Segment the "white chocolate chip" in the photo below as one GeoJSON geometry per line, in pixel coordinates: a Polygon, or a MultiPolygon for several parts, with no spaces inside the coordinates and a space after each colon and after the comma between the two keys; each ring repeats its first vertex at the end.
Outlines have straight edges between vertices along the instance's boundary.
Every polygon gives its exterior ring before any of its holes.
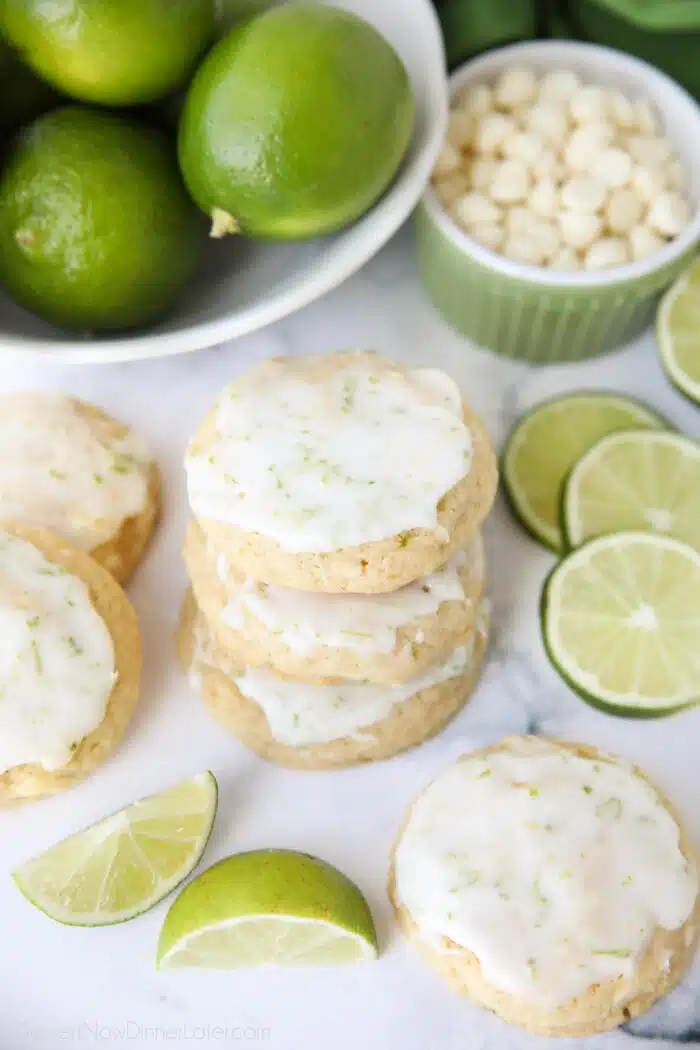
{"type": "Polygon", "coordinates": [[[608,91],[606,98],[606,112],[608,117],[620,128],[624,130],[633,130],[637,128],[637,120],[633,103],[621,91],[608,91]]]}
{"type": "Polygon", "coordinates": [[[551,177],[554,181],[558,181],[564,177],[565,171],[563,164],[560,161],[553,150],[544,149],[534,161],[531,166],[532,173],[535,178],[551,177]]]}
{"type": "Polygon", "coordinates": [[[445,141],[438,155],[435,165],[434,172],[436,176],[447,174],[458,170],[461,162],[460,154],[451,143],[445,141]]]}
{"type": "Polygon", "coordinates": [[[601,153],[603,149],[610,145],[614,138],[614,128],[609,123],[596,123],[586,124],[576,129],[571,135],[564,149],[564,158],[567,165],[575,171],[586,172],[590,171],[595,158],[601,153]]]}
{"type": "Polygon", "coordinates": [[[643,136],[656,136],[659,132],[659,123],[652,107],[646,100],[638,99],[633,104],[634,121],[636,126],[643,136]]]}
{"type": "Polygon", "coordinates": [[[545,259],[540,246],[528,234],[509,234],[505,241],[503,251],[506,257],[526,265],[540,266],[545,259]]]}
{"type": "Polygon", "coordinates": [[[546,218],[552,218],[558,213],[558,196],[557,187],[553,179],[546,177],[537,182],[534,187],[530,196],[530,206],[533,212],[537,215],[546,218]]]}
{"type": "Polygon", "coordinates": [[[678,192],[684,191],[686,187],[686,177],[684,168],[680,161],[676,159],[670,162],[666,167],[665,172],[665,184],[668,189],[678,192]]]}
{"type": "Polygon", "coordinates": [[[487,194],[497,170],[497,162],[490,157],[479,157],[471,163],[468,169],[469,184],[471,189],[487,194]]]}
{"type": "Polygon", "coordinates": [[[628,236],[628,240],[629,250],[632,258],[636,261],[646,258],[656,253],[662,248],[666,242],[659,238],[647,227],[642,225],[638,225],[631,230],[628,236]]]}
{"type": "Polygon", "coordinates": [[[533,221],[533,215],[529,208],[520,206],[511,207],[506,213],[505,220],[505,225],[506,229],[509,234],[518,234],[527,232],[531,228],[533,221]]]}
{"type": "Polygon", "coordinates": [[[456,110],[450,114],[447,133],[447,140],[455,149],[463,151],[468,149],[471,143],[474,132],[474,121],[469,115],[462,111],[456,110]]]}
{"type": "Polygon", "coordinates": [[[515,133],[516,125],[510,117],[498,112],[491,112],[482,118],[475,132],[474,141],[477,150],[482,153],[493,153],[497,151],[505,140],[515,133]]]}
{"type": "Polygon", "coordinates": [[[632,160],[629,154],[619,147],[610,146],[604,148],[594,156],[591,165],[591,174],[606,186],[610,188],[616,188],[624,186],[630,179],[633,168],[632,160]]]}
{"type": "Polygon", "coordinates": [[[532,221],[527,231],[527,236],[533,240],[540,255],[545,262],[556,256],[562,247],[562,239],[558,226],[553,222],[543,219],[532,221]]]}
{"type": "Polygon", "coordinates": [[[468,191],[469,187],[469,183],[467,177],[460,172],[455,172],[448,175],[434,179],[434,186],[435,192],[444,206],[449,209],[454,202],[468,191]]]}
{"type": "Polygon", "coordinates": [[[615,234],[627,234],[639,223],[645,207],[638,194],[630,188],[621,187],[612,191],[605,208],[605,221],[611,232],[615,234]]]}
{"type": "Polygon", "coordinates": [[[557,217],[563,240],[568,246],[577,249],[586,248],[600,236],[602,229],[601,219],[596,214],[568,211],[561,211],[557,217]]]}
{"type": "Polygon", "coordinates": [[[522,161],[514,160],[504,160],[497,168],[490,190],[490,195],[493,200],[502,203],[517,203],[527,198],[530,188],[530,178],[528,169],[522,161]]]}
{"type": "Polygon", "coordinates": [[[664,166],[671,158],[672,151],[670,145],[665,139],[639,135],[630,135],[626,141],[627,150],[637,163],[649,166],[664,166]]]}
{"type": "Polygon", "coordinates": [[[636,165],[633,169],[630,182],[632,187],[637,193],[642,201],[649,204],[664,190],[664,171],[658,167],[643,165],[636,165]]]}
{"type": "Polygon", "coordinates": [[[468,227],[467,231],[471,237],[484,246],[493,251],[498,251],[502,246],[504,234],[503,226],[499,223],[491,222],[478,222],[468,227]]]}
{"type": "Polygon", "coordinates": [[[549,266],[551,269],[569,272],[580,270],[582,266],[581,260],[573,248],[564,245],[559,252],[550,259],[549,266]]]}
{"type": "Polygon", "coordinates": [[[579,88],[571,97],[569,101],[569,110],[574,121],[579,124],[594,123],[600,123],[606,119],[606,95],[604,90],[594,85],[587,85],[579,88]]]}
{"type": "Polygon", "coordinates": [[[485,84],[476,84],[466,89],[457,96],[456,104],[461,110],[475,118],[481,118],[491,111],[493,103],[492,100],[493,97],[491,88],[485,84]]]}
{"type": "Polygon", "coordinates": [[[604,184],[592,176],[581,174],[574,176],[563,184],[560,191],[560,198],[562,206],[570,211],[592,213],[596,212],[603,206],[608,192],[604,184]]]}
{"type": "Polygon", "coordinates": [[[584,270],[598,270],[621,265],[629,261],[627,242],[623,238],[606,237],[598,240],[590,246],[584,257],[584,270]]]}
{"type": "Polygon", "coordinates": [[[540,98],[544,101],[555,101],[561,103],[567,103],[571,98],[581,87],[580,78],[572,70],[557,69],[545,74],[540,81],[540,98]]]}
{"type": "Polygon", "coordinates": [[[647,218],[648,225],[656,232],[667,237],[674,237],[681,233],[689,221],[689,208],[684,198],[679,194],[672,191],[667,191],[659,195],[652,203],[647,218]]]}
{"type": "Polygon", "coordinates": [[[501,149],[505,157],[522,161],[530,167],[537,161],[544,149],[544,144],[542,138],[533,132],[527,131],[518,131],[503,142],[501,149]]]}
{"type": "Polygon", "coordinates": [[[456,201],[453,207],[453,215],[459,223],[466,229],[479,222],[499,222],[502,217],[501,209],[484,195],[476,192],[468,192],[456,201]]]}
{"type": "Polygon", "coordinates": [[[495,100],[500,109],[512,110],[531,101],[536,94],[537,82],[535,75],[531,70],[516,67],[504,71],[499,77],[496,83],[495,94],[495,100]]]}
{"type": "Polygon", "coordinates": [[[530,110],[526,118],[528,129],[539,135],[543,141],[559,149],[564,141],[568,128],[568,119],[563,105],[550,101],[542,101],[535,104],[530,110]]]}

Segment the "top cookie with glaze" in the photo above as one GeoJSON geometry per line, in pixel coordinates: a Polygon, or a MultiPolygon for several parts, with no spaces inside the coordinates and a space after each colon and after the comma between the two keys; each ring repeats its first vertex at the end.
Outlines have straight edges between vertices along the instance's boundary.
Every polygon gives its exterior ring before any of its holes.
{"type": "Polygon", "coordinates": [[[434,570],[473,536],[493,503],[497,480],[495,458],[483,423],[464,404],[455,382],[437,369],[409,369],[366,351],[271,359],[224,389],[191,441],[186,458],[189,497],[194,514],[213,545],[240,571],[263,582],[304,590],[367,593],[390,591],[434,570]]]}

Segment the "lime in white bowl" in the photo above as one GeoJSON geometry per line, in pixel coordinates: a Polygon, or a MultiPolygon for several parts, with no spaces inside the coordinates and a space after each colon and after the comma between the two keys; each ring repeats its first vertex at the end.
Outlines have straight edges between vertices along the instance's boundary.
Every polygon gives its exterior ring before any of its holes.
{"type": "Polygon", "coordinates": [[[659,115],[663,130],[686,172],[693,218],[681,234],[647,259],[595,272],[563,272],[521,264],[505,257],[476,242],[454,222],[429,185],[422,198],[416,217],[419,267],[427,292],[445,319],[472,341],[508,356],[533,362],[552,363],[591,357],[629,341],[651,322],[658,295],[683,271],[700,241],[700,107],[679,85],[647,63],[621,52],[583,42],[546,40],[522,43],[498,49],[472,60],[452,75],[450,82],[451,97],[477,83],[493,83],[503,70],[520,67],[542,74],[556,69],[573,70],[588,84],[617,89],[630,97],[646,99],[659,115]]]}
{"type": "Polygon", "coordinates": [[[253,332],[296,311],[339,285],[373,257],[410,215],[428,181],[444,136],[447,118],[447,85],[442,37],[434,7],[430,0],[403,0],[398,17],[395,0],[325,0],[359,15],[378,29],[398,53],[407,69],[417,106],[413,139],[397,176],[385,195],[356,223],[337,234],[305,242],[277,243],[228,238],[208,246],[207,259],[194,286],[188,291],[173,314],[150,330],[97,338],[83,337],[50,327],[19,308],[0,291],[0,353],[41,356],[51,361],[104,363],[134,359],[163,357],[204,348],[253,332]]]}

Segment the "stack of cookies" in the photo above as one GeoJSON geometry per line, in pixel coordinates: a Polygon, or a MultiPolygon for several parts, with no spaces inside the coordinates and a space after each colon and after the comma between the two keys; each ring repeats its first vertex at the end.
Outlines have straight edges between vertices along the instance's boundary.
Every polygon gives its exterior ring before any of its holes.
{"type": "Polygon", "coordinates": [[[188,528],[184,552],[191,584],[183,609],[179,640],[181,658],[214,717],[261,757],[292,767],[330,768],[387,758],[432,736],[465,704],[473,689],[487,648],[488,618],[484,596],[485,561],[479,528],[491,507],[498,482],[494,454],[483,424],[464,403],[455,382],[437,369],[408,369],[367,352],[273,359],[226,387],[190,442],[186,459],[189,498],[194,517],[188,528]]]}

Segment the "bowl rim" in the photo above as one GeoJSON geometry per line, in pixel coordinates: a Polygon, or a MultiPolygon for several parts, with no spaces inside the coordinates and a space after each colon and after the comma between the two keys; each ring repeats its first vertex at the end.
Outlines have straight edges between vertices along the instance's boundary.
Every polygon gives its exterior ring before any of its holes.
{"type": "MultiPolygon", "coordinates": [[[[303,283],[289,288],[285,280],[277,292],[259,302],[214,319],[187,323],[167,331],[126,333],[101,339],[76,335],[60,340],[0,332],[0,356],[9,359],[47,359],[64,364],[111,364],[134,360],[162,358],[214,347],[261,330],[319,299],[349,279],[379,252],[412,214],[428,182],[445,136],[449,111],[445,50],[439,20],[431,0],[415,0],[415,10],[420,13],[421,53],[423,57],[424,125],[421,138],[411,140],[415,153],[404,162],[384,196],[355,224],[338,232],[337,238],[320,264],[318,258],[308,263],[303,271],[303,283]]],[[[342,7],[342,0],[330,0],[342,7]]]]}
{"type": "MultiPolygon", "coordinates": [[[[421,204],[440,231],[454,246],[487,268],[515,280],[557,289],[578,290],[606,287],[635,282],[668,267],[691,250],[700,240],[700,201],[697,202],[694,216],[680,235],[657,252],[645,259],[604,270],[578,272],[558,271],[517,262],[487,248],[472,238],[453,221],[429,182],[421,199],[421,204]]],[[[491,76],[501,70],[508,58],[522,58],[526,64],[528,58],[552,57],[553,65],[566,64],[567,57],[596,56],[610,70],[627,71],[650,85],[645,90],[647,99],[662,113],[669,108],[660,106],[654,94],[654,87],[658,86],[675,96],[673,104],[682,107],[695,124],[700,138],[700,106],[684,88],[670,77],[643,60],[613,48],[583,41],[564,41],[549,39],[520,42],[497,48],[469,60],[453,72],[448,81],[450,102],[461,87],[481,76],[491,76]]]]}

